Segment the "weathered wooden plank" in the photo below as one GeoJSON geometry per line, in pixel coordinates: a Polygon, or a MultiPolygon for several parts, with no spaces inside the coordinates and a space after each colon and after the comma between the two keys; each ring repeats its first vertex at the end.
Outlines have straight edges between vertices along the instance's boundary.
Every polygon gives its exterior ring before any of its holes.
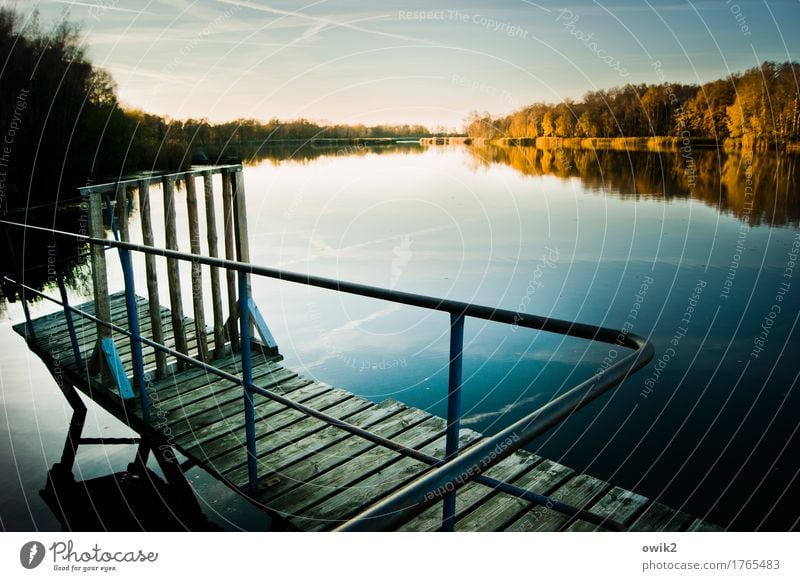
{"type": "MultiPolygon", "coordinates": [[[[324,422],[292,410],[286,410],[277,417],[268,422],[257,422],[256,428],[257,448],[256,455],[267,455],[306,436],[310,430],[317,430],[324,422]]],[[[342,390],[334,389],[320,397],[304,403],[310,407],[324,411],[329,415],[342,419],[371,406],[371,402],[354,396],[342,390]]],[[[224,461],[219,464],[220,473],[228,473],[244,465],[247,456],[242,448],[231,448],[227,454],[224,461]]]]}
{"type": "MultiPolygon", "coordinates": [[[[648,501],[646,497],[637,494],[614,486],[602,497],[587,509],[599,516],[611,519],[626,525],[641,511],[648,501]]],[[[571,531],[599,531],[608,530],[601,526],[584,521],[578,520],[571,524],[566,530],[571,531]]]]}
{"type": "MultiPolygon", "coordinates": [[[[507,483],[515,480],[531,469],[542,460],[540,457],[526,452],[518,452],[505,459],[487,471],[485,475],[507,483]]],[[[472,482],[459,489],[456,496],[456,520],[461,519],[472,510],[484,503],[498,491],[484,485],[472,482]]],[[[402,531],[436,531],[441,527],[443,507],[441,501],[399,528],[402,531]]]]}
{"type": "MultiPolygon", "coordinates": [[[[323,429],[310,432],[303,438],[272,453],[259,458],[259,462],[264,466],[262,485],[255,496],[260,502],[268,502],[274,497],[286,492],[329,470],[333,469],[369,449],[375,447],[373,443],[334,426],[329,426],[323,429]]],[[[428,413],[387,400],[348,419],[349,423],[362,428],[368,428],[377,435],[390,438],[430,418],[428,413]]],[[[228,474],[233,483],[245,484],[247,473],[242,467],[228,474]]]]}
{"type": "MultiPolygon", "coordinates": [[[[515,496],[503,493],[499,493],[487,500],[484,504],[456,523],[457,530],[472,531],[491,531],[500,530],[515,519],[521,512],[530,508],[530,503],[515,496]]],[[[572,469],[550,460],[544,460],[512,484],[523,489],[540,494],[548,494],[573,474],[572,469]]]]}
{"type": "MultiPolygon", "coordinates": [[[[232,390],[241,392],[242,388],[237,384],[227,379],[221,378],[215,375],[210,375],[211,379],[200,378],[199,385],[181,384],[175,387],[172,393],[166,392],[160,396],[159,407],[167,413],[177,412],[183,409],[184,414],[188,413],[187,408],[192,404],[212,398],[217,398],[232,390]]],[[[272,374],[276,381],[282,381],[294,377],[294,373],[289,371],[268,369],[267,373],[272,374]]],[[[270,381],[260,378],[260,382],[270,381]]],[[[206,402],[202,405],[206,405],[210,402],[206,402]]],[[[263,375],[259,370],[259,375],[263,375]]],[[[275,382],[270,382],[271,386],[275,382]]]]}
{"type": "MultiPolygon", "coordinates": [[[[194,382],[197,386],[222,379],[201,368],[193,367],[182,372],[177,371],[176,368],[171,368],[168,377],[152,382],[149,391],[153,393],[158,393],[162,398],[166,399],[189,389],[188,382],[194,382]]],[[[238,356],[232,354],[214,362],[215,367],[237,376],[240,372],[240,360],[238,356]]],[[[274,369],[278,367],[272,362],[260,361],[254,365],[254,369],[265,364],[272,364],[274,369]]]]}
{"type": "MultiPolygon", "coordinates": [[[[215,379],[210,380],[207,386],[202,386],[188,392],[184,391],[176,396],[168,399],[163,403],[157,400],[153,403],[153,407],[159,409],[162,419],[170,425],[170,429],[176,437],[181,433],[184,426],[171,427],[179,421],[190,419],[193,415],[215,408],[224,403],[243,399],[243,391],[241,387],[234,383],[224,379],[218,379],[215,375],[215,379]]],[[[271,377],[271,387],[285,381],[293,379],[294,375],[289,372],[284,372],[279,375],[273,375],[268,371],[259,372],[259,381],[270,382],[265,377],[271,377]]]]}
{"type": "MultiPolygon", "coordinates": [[[[157,343],[163,344],[164,339],[163,332],[162,311],[160,303],[156,265],[156,256],[149,254],[145,254],[146,281],[148,296],[148,308],[151,326],[151,338],[157,343]]],[[[154,247],[154,243],[149,188],[149,183],[145,180],[138,181],[140,220],[141,224],[143,245],[154,247]]],[[[155,349],[156,377],[160,379],[166,376],[167,358],[165,353],[155,349]]]]}
{"type": "Polygon", "coordinates": [[[652,502],[630,526],[630,530],[635,531],[658,531],[662,532],[673,531],[680,531],[687,527],[692,519],[689,515],[681,511],[677,511],[659,502],[652,502]]]}
{"type": "MultiPolygon", "coordinates": [[[[329,499],[306,510],[291,520],[301,524],[304,529],[318,530],[331,529],[369,507],[394,491],[409,483],[425,472],[431,469],[431,466],[408,457],[404,457],[388,466],[384,466],[377,472],[360,481],[356,484],[342,489],[329,499]]],[[[444,436],[422,447],[420,451],[437,457],[444,457],[446,436],[444,436]]],[[[459,447],[464,450],[483,437],[479,433],[464,428],[459,434],[459,447]]]]}
{"type": "MultiPolygon", "coordinates": [[[[203,295],[202,272],[202,265],[194,259],[191,264],[191,277],[195,335],[199,336],[197,358],[205,362],[208,358],[208,345],[206,339],[206,331],[203,295]]],[[[195,179],[193,175],[185,174],[184,181],[186,188],[186,195],[191,255],[201,255],[198,208],[195,179]]]]}
{"type": "MultiPolygon", "coordinates": [[[[98,245],[90,245],[90,254],[92,269],[92,274],[95,314],[101,320],[109,320],[110,308],[105,251],[103,247],[98,245]]],[[[92,191],[89,195],[89,235],[95,238],[106,239],[103,217],[103,211],[104,203],[102,193],[92,191]]],[[[100,339],[111,337],[111,330],[104,326],[97,323],[97,335],[100,339]]]]}
{"type": "MultiPolygon", "coordinates": [[[[185,448],[209,460],[225,455],[225,461],[220,464],[218,471],[226,471],[246,461],[246,451],[242,445],[241,435],[223,434],[215,440],[205,443],[200,446],[193,445],[185,448]]],[[[264,422],[258,416],[255,421],[257,450],[260,442],[269,436],[275,435],[278,430],[285,430],[280,436],[280,442],[285,442],[291,439],[296,424],[306,418],[304,414],[296,410],[284,407],[276,414],[269,417],[264,422]]],[[[324,410],[351,398],[351,394],[342,390],[332,389],[315,396],[303,403],[317,409],[324,410]]],[[[240,425],[244,428],[244,420],[240,425]]]]}
{"type": "MultiPolygon", "coordinates": [[[[580,509],[584,508],[600,496],[606,493],[610,487],[608,483],[584,474],[581,474],[570,479],[549,496],[555,499],[580,509]]],[[[546,506],[537,505],[532,507],[511,524],[506,530],[519,532],[536,531],[557,531],[572,521],[569,517],[546,506]]]]}
{"type": "MultiPolygon", "coordinates": [[[[327,472],[270,501],[270,507],[287,517],[301,514],[315,505],[334,495],[338,491],[353,485],[403,458],[401,454],[380,446],[376,446],[363,452],[344,463],[336,470],[327,472]]],[[[400,434],[393,440],[410,448],[422,447],[440,438],[447,424],[442,418],[432,417],[410,430],[400,434]]]]}
{"type": "MultiPolygon", "coordinates": [[[[428,470],[428,466],[270,400],[257,396],[256,411],[260,487],[252,497],[272,509],[288,514],[301,529],[330,529],[428,470]]],[[[239,487],[247,482],[241,386],[195,367],[182,372],[168,367],[166,376],[153,382],[149,391],[168,414],[150,424],[171,440],[177,434],[182,451],[216,477],[239,487]]],[[[632,521],[631,530],[722,530],[714,525],[654,502],[648,507],[646,498],[585,475],[570,477],[571,470],[561,465],[519,452],[489,470],[489,475],[624,523],[632,521]]],[[[349,393],[300,377],[280,365],[277,358],[255,354],[254,382],[375,433],[440,456],[444,445],[444,420],[392,401],[377,405],[349,393]]],[[[460,489],[457,499],[457,530],[596,530],[596,526],[571,519],[545,507],[536,507],[515,497],[472,483],[460,489]]],[[[33,321],[44,337],[36,346],[64,366],[75,365],[69,342],[62,336],[67,324],[60,312],[33,321]]],[[[441,523],[441,502],[409,522],[402,530],[435,530],[441,523]]],[[[110,317],[125,327],[124,294],[109,295],[110,317]]],[[[233,374],[240,373],[240,357],[231,354],[217,359],[213,364],[233,374]]],[[[137,296],[137,310],[142,316],[142,333],[153,326],[149,302],[137,296]]],[[[98,336],[94,324],[84,324],[81,333],[88,351],[98,336]]],[[[158,319],[162,324],[173,316],[169,310],[158,308],[158,319]]],[[[129,361],[130,349],[125,341],[119,349],[122,360],[129,361]]],[[[134,401],[125,405],[129,417],[138,404],[134,401]]],[[[121,409],[111,411],[124,420],[127,415],[121,409]]],[[[97,308],[94,302],[80,306],[85,310],[97,308]]],[[[167,330],[164,342],[174,341],[167,330]]],[[[13,328],[24,333],[24,323],[13,328]]],[[[204,329],[216,341],[213,329],[204,329]]]]}
{"type": "MultiPolygon", "coordinates": [[[[216,397],[212,407],[189,413],[190,409],[184,409],[180,415],[170,419],[169,428],[176,438],[189,432],[212,424],[221,421],[227,421],[243,409],[243,394],[239,389],[216,397]]],[[[314,382],[305,378],[297,377],[284,381],[270,390],[284,395],[313,384],[314,382]]],[[[322,385],[319,389],[326,389],[322,385]]]]}
{"type": "MultiPolygon", "coordinates": [[[[221,356],[224,350],[225,343],[224,324],[224,316],[222,308],[222,303],[219,271],[218,267],[211,267],[210,272],[213,314],[214,320],[214,357],[217,358],[221,356]]],[[[203,173],[204,192],[206,213],[206,222],[208,253],[210,257],[218,257],[218,245],[212,172],[208,171],[203,173]]]]}
{"type": "MultiPolygon", "coordinates": [[[[173,332],[176,343],[176,350],[185,355],[189,354],[184,325],[183,309],[182,302],[180,276],[178,260],[173,258],[167,258],[167,264],[168,282],[173,332]]],[[[165,240],[166,248],[173,250],[178,250],[175,207],[174,181],[165,175],[162,181],[164,200],[165,230],[165,240]]],[[[181,370],[186,366],[179,362],[178,366],[181,370]]]]}
{"type": "MultiPolygon", "coordinates": [[[[243,397],[241,391],[236,398],[239,404],[238,409],[233,415],[227,417],[219,416],[216,422],[206,422],[205,425],[199,426],[190,424],[191,429],[176,437],[176,442],[190,449],[196,446],[205,446],[209,443],[220,438],[232,430],[240,430],[245,424],[243,397]]],[[[282,425],[281,422],[276,422],[272,416],[283,413],[286,409],[284,405],[272,400],[260,398],[254,407],[256,414],[257,422],[275,422],[275,425],[282,425]]],[[[294,393],[294,397],[299,401],[304,401],[323,396],[331,391],[328,387],[318,383],[311,383],[294,393]]],[[[342,396],[337,394],[334,401],[339,401],[342,396]]]]}

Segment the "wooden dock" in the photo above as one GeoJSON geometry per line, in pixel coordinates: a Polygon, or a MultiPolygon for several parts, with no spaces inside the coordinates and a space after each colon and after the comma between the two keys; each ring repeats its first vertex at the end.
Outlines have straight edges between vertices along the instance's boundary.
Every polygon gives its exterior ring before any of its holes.
{"type": "MultiPolygon", "coordinates": [[[[63,391],[75,387],[145,437],[185,456],[184,466],[197,465],[271,513],[280,516],[299,530],[330,530],[419,477],[430,466],[258,395],[255,401],[257,454],[259,471],[258,490],[249,492],[242,386],[194,367],[184,369],[171,357],[157,359],[153,349],[144,348],[144,367],[147,375],[150,419],[144,420],[139,398],[122,400],[116,388],[105,385],[77,364],[63,311],[32,320],[31,325],[20,323],[14,328],[50,369],[63,391]],[[163,378],[156,380],[157,365],[163,378]]],[[[486,472],[490,476],[617,521],[636,531],[712,531],[721,529],[685,513],[525,451],[518,451],[486,472]]],[[[253,350],[253,384],[430,455],[444,456],[446,420],[393,400],[376,403],[321,382],[306,378],[281,365],[281,358],[253,350]]],[[[473,482],[458,490],[455,531],[577,531],[604,530],[600,527],[473,482]]],[[[214,366],[241,377],[241,358],[228,343],[219,346],[220,328],[209,328],[199,342],[195,329],[204,329],[188,317],[175,316],[163,306],[160,310],[162,341],[166,346],[175,347],[174,324],[187,332],[179,348],[205,351],[214,366]]],[[[87,364],[98,342],[97,324],[75,316],[75,326],[82,362],[87,364]]],[[[441,527],[442,501],[402,526],[401,531],[432,531],[441,527]]],[[[128,320],[123,292],[110,295],[110,322],[125,328],[128,320]]],[[[143,335],[151,336],[152,306],[145,298],[136,297],[143,335]]],[[[129,338],[113,333],[121,361],[127,370],[133,358],[129,338]]],[[[480,433],[462,428],[459,439],[464,450],[484,438],[480,433]]],[[[94,302],[76,307],[94,315],[94,302]]]]}

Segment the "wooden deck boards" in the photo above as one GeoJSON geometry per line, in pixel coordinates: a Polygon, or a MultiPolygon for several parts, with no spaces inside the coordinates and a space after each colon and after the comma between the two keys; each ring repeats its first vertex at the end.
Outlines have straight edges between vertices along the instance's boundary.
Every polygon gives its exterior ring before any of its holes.
{"type": "MultiPolygon", "coordinates": [[[[257,490],[246,493],[252,501],[281,516],[301,530],[329,530],[424,474],[431,467],[259,395],[255,397],[256,445],[259,480],[257,490]]],[[[145,368],[151,379],[149,385],[151,421],[143,423],[139,399],[122,402],[114,391],[88,380],[75,363],[64,314],[59,312],[32,321],[36,338],[30,346],[51,368],[56,364],[68,371],[80,390],[92,397],[122,421],[164,437],[191,461],[244,494],[247,489],[247,476],[242,389],[239,385],[198,368],[178,370],[173,357],[167,357],[167,376],[154,380],[155,352],[145,345],[145,368]]],[[[643,531],[715,531],[721,528],[636,494],[522,450],[491,468],[486,475],[553,498],[643,531]]],[[[376,404],[346,391],[300,376],[280,364],[280,358],[253,352],[253,384],[423,452],[442,458],[445,438],[445,420],[390,399],[376,404]]],[[[459,531],[598,531],[605,527],[573,519],[555,511],[472,482],[457,492],[455,529],[459,531]]],[[[438,502],[400,528],[404,531],[434,531],[441,525],[442,502],[438,502]]],[[[83,363],[91,356],[97,336],[95,323],[73,315],[83,363]]],[[[241,376],[241,358],[228,350],[212,364],[235,376],[241,376]]],[[[120,292],[110,296],[113,323],[128,327],[124,296],[120,292]]],[[[148,302],[139,296],[136,302],[143,334],[147,335],[151,327],[148,302]]],[[[166,345],[175,346],[170,310],[159,308],[166,345]]],[[[127,369],[131,358],[130,339],[114,332],[117,349],[127,369]]],[[[190,356],[198,350],[193,320],[183,316],[190,356]]],[[[473,444],[483,437],[472,430],[461,430],[462,448],[473,444]]],[[[91,315],[95,311],[92,302],[77,307],[91,315]]],[[[214,347],[214,331],[208,328],[207,344],[214,347]]],[[[13,327],[25,337],[25,323],[13,327]]]]}

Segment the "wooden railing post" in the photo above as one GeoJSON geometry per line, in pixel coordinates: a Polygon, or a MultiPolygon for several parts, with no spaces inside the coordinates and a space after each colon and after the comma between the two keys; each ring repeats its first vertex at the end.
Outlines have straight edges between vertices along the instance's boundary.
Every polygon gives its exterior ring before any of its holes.
{"type": "MultiPolygon", "coordinates": [[[[111,316],[110,302],[108,289],[107,268],[105,256],[105,250],[101,245],[92,244],[90,250],[93,288],[95,307],[95,316],[104,321],[111,321],[111,316]]],[[[103,196],[100,190],[90,189],[89,194],[89,233],[90,237],[105,239],[105,231],[103,219],[103,196]]],[[[112,336],[111,329],[97,323],[97,338],[101,340],[112,336]]]]}
{"type": "MultiPolygon", "coordinates": [[[[153,339],[156,343],[163,344],[163,334],[155,255],[145,254],[145,262],[149,311],[153,339]]],[[[148,180],[139,180],[138,185],[141,223],[143,242],[146,246],[154,247],[154,240],[151,216],[149,185],[148,180]]],[[[155,352],[156,366],[156,378],[161,379],[166,377],[167,361],[166,353],[156,348],[155,352]]]]}
{"type": "MultiPolygon", "coordinates": [[[[223,170],[221,174],[223,187],[223,209],[225,256],[226,260],[236,260],[234,225],[233,187],[232,188],[233,174],[228,170],[223,170]]],[[[237,301],[238,294],[236,288],[236,273],[232,270],[226,268],[226,280],[229,314],[227,329],[228,337],[231,343],[231,347],[234,352],[239,350],[238,312],[237,301]]]]}
{"type": "MultiPolygon", "coordinates": [[[[171,315],[176,349],[180,353],[188,355],[188,346],[184,326],[180,276],[178,260],[173,258],[167,258],[167,265],[171,315]]],[[[164,198],[165,228],[165,237],[166,247],[171,250],[178,250],[175,207],[174,178],[163,176],[162,183],[164,198]]],[[[182,370],[185,366],[180,360],[177,367],[182,370]]]]}
{"type": "MultiPolygon", "coordinates": [[[[234,216],[234,227],[236,238],[236,256],[238,261],[250,263],[248,227],[246,202],[243,171],[240,166],[231,176],[233,202],[234,216]]],[[[253,325],[249,315],[249,309],[243,313],[240,306],[240,316],[245,317],[249,324],[249,336],[253,337],[253,325]]],[[[247,296],[252,298],[252,294],[251,279],[248,273],[246,277],[247,285],[247,296]]]]}
{"type": "MultiPolygon", "coordinates": [[[[149,401],[147,392],[138,308],[135,291],[135,282],[131,252],[127,249],[119,248],[119,256],[123,271],[125,290],[125,298],[128,323],[128,328],[131,334],[130,341],[132,362],[134,374],[134,382],[139,392],[143,419],[149,420],[149,401]]],[[[120,240],[124,242],[130,242],[128,219],[128,198],[126,185],[118,183],[116,187],[116,211],[120,240]]]]}
{"type": "MultiPolygon", "coordinates": [[[[202,266],[194,259],[191,264],[191,276],[194,323],[198,354],[198,359],[202,361],[208,361],[208,346],[206,332],[203,298],[202,279],[202,266]]],[[[190,252],[195,255],[201,254],[197,200],[194,175],[187,172],[184,176],[185,182],[190,242],[190,252]]]]}
{"type": "MultiPolygon", "coordinates": [[[[223,356],[225,339],[223,328],[224,324],[222,306],[219,270],[217,267],[210,267],[213,314],[214,318],[214,359],[223,356]]],[[[212,174],[209,170],[203,173],[207,229],[208,254],[212,257],[218,257],[218,247],[213,182],[212,174]]]]}

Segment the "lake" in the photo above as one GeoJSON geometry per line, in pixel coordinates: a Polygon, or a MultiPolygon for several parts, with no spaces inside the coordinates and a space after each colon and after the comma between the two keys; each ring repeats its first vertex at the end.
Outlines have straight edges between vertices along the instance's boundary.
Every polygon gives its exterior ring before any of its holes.
{"type": "MultiPolygon", "coordinates": [[[[531,445],[536,453],[734,530],[786,530],[798,527],[797,476],[799,472],[797,323],[800,312],[800,271],[796,267],[800,242],[797,156],[696,150],[690,153],[608,152],[480,147],[421,147],[412,144],[378,150],[360,147],[326,151],[286,151],[254,160],[245,169],[252,262],[283,269],[622,329],[650,338],[656,349],[653,363],[531,445]]],[[[290,368],[377,401],[392,398],[445,416],[448,355],[448,315],[266,279],[253,279],[253,293],[290,368]]],[[[463,407],[466,427],[493,434],[623,355],[609,346],[470,319],[465,330],[463,407]]],[[[5,303],[0,324],[0,375],[2,394],[0,465],[6,477],[0,496],[0,524],[7,530],[59,530],[61,526],[39,494],[64,445],[71,412],[50,374],[10,327],[24,318],[19,303],[5,303]]],[[[264,530],[272,526],[268,518],[196,468],[188,472],[205,516],[215,528],[264,530]]],[[[134,446],[81,446],[74,476],[82,480],[124,471],[136,451],[134,446]]],[[[92,404],[84,435],[96,437],[131,436],[130,430],[92,404]]],[[[71,276],[71,301],[86,300],[86,271],[71,276]]],[[[134,240],[140,239],[136,199],[132,217],[134,240]]],[[[33,317],[54,309],[42,302],[32,305],[33,317]]],[[[144,289],[142,261],[136,262],[139,293],[144,289]]],[[[160,210],[160,195],[153,195],[154,217],[160,210]]],[[[119,276],[111,278],[112,290],[122,288],[119,276]]]]}

